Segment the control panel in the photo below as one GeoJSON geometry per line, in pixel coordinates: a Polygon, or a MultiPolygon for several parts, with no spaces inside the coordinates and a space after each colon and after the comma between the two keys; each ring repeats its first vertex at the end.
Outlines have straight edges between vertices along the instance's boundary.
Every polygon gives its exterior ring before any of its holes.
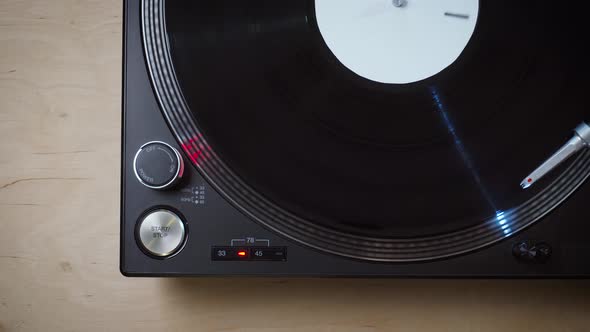
{"type": "Polygon", "coordinates": [[[225,246],[214,246],[211,250],[211,259],[215,261],[286,261],[287,257],[287,247],[249,247],[245,246],[241,247],[225,246]]]}

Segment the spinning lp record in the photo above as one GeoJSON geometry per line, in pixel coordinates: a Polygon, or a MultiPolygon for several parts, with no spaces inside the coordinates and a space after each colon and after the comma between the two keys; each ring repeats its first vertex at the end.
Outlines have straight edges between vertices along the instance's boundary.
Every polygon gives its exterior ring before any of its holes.
{"type": "Polygon", "coordinates": [[[396,262],[424,261],[470,252],[508,238],[538,221],[570,196],[590,174],[590,155],[585,149],[584,126],[576,127],[590,118],[586,106],[589,67],[582,4],[549,1],[407,0],[253,0],[179,1],[143,0],[142,14],[144,46],[151,80],[163,113],[187,156],[209,182],[238,209],[259,224],[295,242],[336,255],[371,261],[396,262]],[[573,137],[580,141],[531,177],[524,178],[573,137]]]}

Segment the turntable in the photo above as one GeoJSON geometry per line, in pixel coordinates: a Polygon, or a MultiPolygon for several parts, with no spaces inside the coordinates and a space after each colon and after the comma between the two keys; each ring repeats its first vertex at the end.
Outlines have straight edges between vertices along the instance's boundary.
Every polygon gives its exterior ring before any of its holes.
{"type": "Polygon", "coordinates": [[[560,5],[550,1],[406,0],[297,0],[203,1],[125,0],[121,214],[121,273],[130,276],[201,276],[210,275],[456,277],[585,277],[590,275],[589,207],[590,135],[587,82],[590,72],[586,53],[582,4],[560,5]]]}

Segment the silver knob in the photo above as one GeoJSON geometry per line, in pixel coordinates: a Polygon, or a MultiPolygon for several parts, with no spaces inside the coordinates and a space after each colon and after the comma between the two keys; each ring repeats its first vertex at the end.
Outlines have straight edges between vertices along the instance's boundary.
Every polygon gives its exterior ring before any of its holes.
{"type": "Polygon", "coordinates": [[[182,176],[184,171],[184,164],[183,159],[178,150],[166,143],[158,141],[152,141],[141,146],[135,156],[133,165],[135,174],[138,181],[147,187],[153,189],[159,189],[161,190],[170,188],[175,185],[182,176]]]}
{"type": "Polygon", "coordinates": [[[181,250],[186,238],[186,232],[185,225],[181,218],[176,214],[168,210],[160,209],[149,213],[139,221],[137,237],[140,245],[145,251],[152,255],[159,257],[169,257],[177,253],[181,250]]]}

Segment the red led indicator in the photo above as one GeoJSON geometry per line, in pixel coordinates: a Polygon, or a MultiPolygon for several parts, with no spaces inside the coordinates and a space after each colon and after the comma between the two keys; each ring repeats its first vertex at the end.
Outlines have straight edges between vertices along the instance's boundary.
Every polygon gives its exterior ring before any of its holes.
{"type": "Polygon", "coordinates": [[[533,179],[531,178],[530,177],[527,181],[529,182],[527,183],[532,183],[533,179]]]}
{"type": "Polygon", "coordinates": [[[237,255],[241,257],[245,257],[246,255],[246,251],[239,251],[238,250],[237,255]]]}

